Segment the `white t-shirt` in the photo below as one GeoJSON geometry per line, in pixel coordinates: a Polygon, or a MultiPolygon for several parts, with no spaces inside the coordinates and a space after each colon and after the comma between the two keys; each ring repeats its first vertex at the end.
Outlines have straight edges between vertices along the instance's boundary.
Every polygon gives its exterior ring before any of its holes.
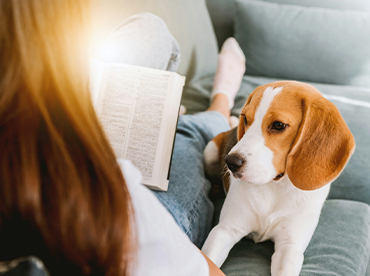
{"type": "Polygon", "coordinates": [[[137,230],[138,250],[137,263],[133,275],[140,276],[186,276],[190,275],[205,276],[209,276],[209,270],[208,265],[205,259],[199,251],[177,224],[174,219],[154,195],[145,187],[141,183],[141,174],[137,168],[128,160],[118,159],[121,168],[130,193],[134,209],[135,217],[135,226],[137,230]]]}

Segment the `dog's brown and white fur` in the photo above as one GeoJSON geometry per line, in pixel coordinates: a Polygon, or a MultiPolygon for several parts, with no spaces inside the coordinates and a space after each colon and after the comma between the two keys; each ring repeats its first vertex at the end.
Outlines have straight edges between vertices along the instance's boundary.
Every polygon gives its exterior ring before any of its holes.
{"type": "Polygon", "coordinates": [[[281,275],[286,276],[299,275],[303,262],[303,254],[311,239],[319,220],[321,210],[330,188],[330,183],[335,180],[344,168],[355,148],[354,138],[334,104],[327,100],[312,86],[298,82],[283,81],[258,87],[249,97],[241,113],[238,127],[215,137],[207,146],[205,150],[206,167],[209,174],[219,173],[226,157],[228,169],[222,180],[227,194],[221,213],[219,224],[211,230],[202,250],[218,267],[222,265],[232,247],[242,238],[247,236],[257,242],[272,240],[275,244],[275,251],[272,257],[271,272],[273,276],[281,275]]]}

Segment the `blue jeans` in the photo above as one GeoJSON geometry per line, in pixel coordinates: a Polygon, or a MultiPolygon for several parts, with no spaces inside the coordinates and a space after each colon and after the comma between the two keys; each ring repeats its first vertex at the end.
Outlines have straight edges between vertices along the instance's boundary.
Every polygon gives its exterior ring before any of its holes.
{"type": "MultiPolygon", "coordinates": [[[[230,129],[229,123],[223,115],[215,111],[199,113],[195,115],[184,115],[179,118],[172,161],[168,191],[164,192],[152,191],[172,215],[178,224],[197,247],[202,246],[211,228],[214,207],[208,196],[211,185],[209,181],[205,176],[203,151],[208,142],[219,133],[230,129]]],[[[158,69],[176,71],[180,61],[180,52],[178,44],[168,30],[164,22],[157,16],[147,13],[143,13],[129,18],[117,27],[107,39],[107,49],[103,49],[99,58],[107,62],[118,62],[149,67],[158,69]],[[152,45],[142,49],[142,45],[152,45]],[[112,45],[115,52],[111,54],[112,45]]]]}
{"type": "Polygon", "coordinates": [[[220,133],[230,129],[229,123],[224,116],[217,112],[204,112],[193,115],[186,115],[180,116],[176,134],[175,145],[172,161],[168,191],[166,192],[159,192],[153,191],[157,197],[173,216],[179,225],[197,247],[202,246],[211,228],[213,213],[214,209],[208,195],[211,185],[209,181],[205,176],[203,151],[208,142],[215,136],[220,133]]]}

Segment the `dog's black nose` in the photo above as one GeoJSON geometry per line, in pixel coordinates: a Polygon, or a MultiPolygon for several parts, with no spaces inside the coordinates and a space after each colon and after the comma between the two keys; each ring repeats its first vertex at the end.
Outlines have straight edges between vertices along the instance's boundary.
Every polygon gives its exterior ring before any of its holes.
{"type": "Polygon", "coordinates": [[[243,164],[245,160],[239,156],[235,155],[227,155],[225,159],[225,161],[228,167],[232,172],[236,172],[243,164]]]}

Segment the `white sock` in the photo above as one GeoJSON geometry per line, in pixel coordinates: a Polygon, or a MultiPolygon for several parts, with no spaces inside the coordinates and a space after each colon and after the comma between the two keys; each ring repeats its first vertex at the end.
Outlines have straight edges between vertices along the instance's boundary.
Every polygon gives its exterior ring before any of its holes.
{"type": "Polygon", "coordinates": [[[245,70],[245,57],[237,41],[233,37],[229,37],[224,43],[221,49],[218,59],[218,65],[211,96],[211,101],[213,100],[214,96],[221,93],[227,96],[229,103],[229,110],[234,106],[234,99],[240,87],[245,70]]]}

